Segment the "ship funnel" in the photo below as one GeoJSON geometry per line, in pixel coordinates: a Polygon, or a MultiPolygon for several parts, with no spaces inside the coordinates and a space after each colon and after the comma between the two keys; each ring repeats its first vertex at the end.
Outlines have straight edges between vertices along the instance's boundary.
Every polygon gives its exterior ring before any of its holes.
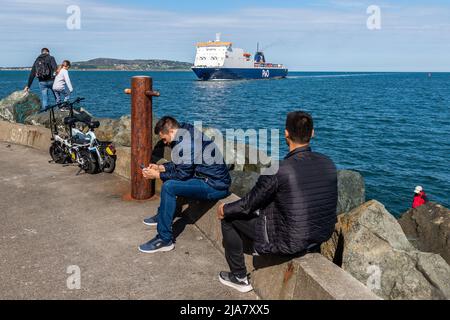
{"type": "Polygon", "coordinates": [[[216,33],[216,40],[214,41],[219,42],[221,41],[221,33],[216,33]]]}
{"type": "Polygon", "coordinates": [[[256,52],[254,60],[257,63],[264,63],[266,62],[264,54],[262,51],[257,51],[259,52],[256,52]]]}

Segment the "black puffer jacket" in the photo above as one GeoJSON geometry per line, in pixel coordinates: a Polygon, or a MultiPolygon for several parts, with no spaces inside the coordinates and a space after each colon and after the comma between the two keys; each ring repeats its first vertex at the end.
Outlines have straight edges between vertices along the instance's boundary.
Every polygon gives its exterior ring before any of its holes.
{"type": "Polygon", "coordinates": [[[329,239],[333,231],[336,222],[337,192],[337,171],[333,162],[327,157],[319,153],[312,152],[310,147],[296,149],[289,153],[281,163],[278,172],[274,175],[260,177],[255,186],[246,196],[236,202],[225,205],[224,209],[225,219],[240,214],[251,214],[259,211],[256,234],[255,249],[259,254],[298,254],[329,239]]]}

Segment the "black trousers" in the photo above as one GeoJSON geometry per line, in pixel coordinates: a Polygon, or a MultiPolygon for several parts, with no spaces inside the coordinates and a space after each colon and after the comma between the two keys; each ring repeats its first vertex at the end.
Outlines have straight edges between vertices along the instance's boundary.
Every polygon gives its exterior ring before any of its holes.
{"type": "Polygon", "coordinates": [[[259,216],[255,215],[249,216],[241,216],[229,219],[223,219],[221,225],[222,227],[223,243],[225,251],[225,257],[232,273],[241,278],[246,276],[247,274],[244,257],[244,239],[246,238],[248,241],[253,242],[256,236],[256,222],[259,216]]]}
{"type": "MultiPolygon", "coordinates": [[[[248,244],[252,245],[256,238],[256,224],[258,216],[255,214],[249,216],[243,215],[229,219],[223,219],[221,225],[222,227],[223,243],[225,250],[225,257],[232,273],[242,278],[247,275],[244,256],[244,239],[250,242],[248,244]]],[[[300,257],[308,253],[320,253],[320,243],[311,243],[304,251],[296,253],[297,254],[277,256],[279,259],[283,259],[284,262],[294,258],[300,257]]]]}

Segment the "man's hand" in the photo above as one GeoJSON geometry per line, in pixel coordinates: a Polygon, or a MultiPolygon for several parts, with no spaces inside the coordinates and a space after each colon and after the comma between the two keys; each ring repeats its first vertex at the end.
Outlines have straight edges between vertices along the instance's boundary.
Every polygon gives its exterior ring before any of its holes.
{"type": "Polygon", "coordinates": [[[222,203],[220,204],[219,205],[217,209],[217,216],[219,220],[223,220],[224,218],[224,205],[226,205],[222,203]]]}
{"type": "Polygon", "coordinates": [[[144,170],[151,170],[149,169],[153,170],[157,170],[158,166],[159,165],[153,164],[149,164],[149,165],[148,167],[143,169],[144,170]]]}
{"type": "Polygon", "coordinates": [[[160,172],[154,169],[152,169],[146,168],[142,170],[143,177],[146,179],[150,179],[153,180],[159,178],[160,178],[160,172]]]}
{"type": "Polygon", "coordinates": [[[25,92],[29,92],[29,87],[27,86],[22,90],[25,92]]]}
{"type": "Polygon", "coordinates": [[[143,170],[145,170],[149,169],[158,171],[159,172],[165,172],[165,167],[163,165],[151,164],[146,168],[143,170]]]}

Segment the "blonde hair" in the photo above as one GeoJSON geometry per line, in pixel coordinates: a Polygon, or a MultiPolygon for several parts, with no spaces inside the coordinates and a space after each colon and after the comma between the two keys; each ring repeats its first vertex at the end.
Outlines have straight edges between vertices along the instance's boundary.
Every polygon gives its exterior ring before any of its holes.
{"type": "Polygon", "coordinates": [[[64,60],[60,66],[58,66],[56,73],[56,74],[60,74],[58,73],[60,72],[62,68],[67,67],[69,67],[70,69],[71,65],[71,64],[69,60],[64,60]]]}

